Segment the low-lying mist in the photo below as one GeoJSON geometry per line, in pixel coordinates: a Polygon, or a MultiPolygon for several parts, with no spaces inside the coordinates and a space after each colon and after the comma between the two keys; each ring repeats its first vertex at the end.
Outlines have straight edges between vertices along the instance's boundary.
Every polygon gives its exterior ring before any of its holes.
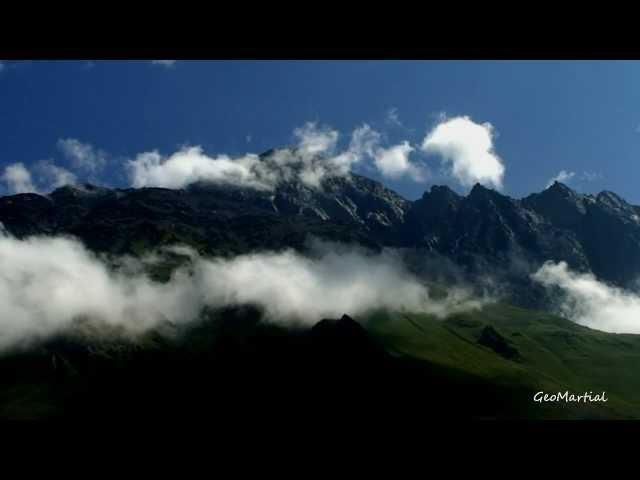
{"type": "Polygon", "coordinates": [[[128,257],[109,258],[96,255],[75,238],[42,236],[18,239],[0,231],[0,350],[44,339],[73,327],[79,319],[97,326],[114,327],[134,336],[166,323],[185,324],[199,318],[203,309],[247,305],[258,306],[268,321],[289,324],[311,325],[323,318],[348,314],[358,316],[377,309],[431,313],[441,318],[456,312],[480,307],[486,302],[461,287],[450,288],[445,297],[434,298],[425,284],[407,270],[398,253],[390,250],[374,253],[355,247],[315,242],[307,256],[290,250],[254,253],[228,258],[203,258],[187,247],[168,248],[139,259],[128,257]],[[146,268],[163,261],[167,252],[184,256],[185,262],[174,270],[167,282],[154,281],[146,272],[146,268]]]}
{"type": "Polygon", "coordinates": [[[546,287],[559,289],[561,294],[559,304],[559,311],[570,320],[597,330],[616,333],[640,333],[640,296],[634,293],[599,281],[594,275],[587,273],[579,273],[571,271],[565,262],[546,262],[539,270],[532,275],[533,279],[546,287]]]}

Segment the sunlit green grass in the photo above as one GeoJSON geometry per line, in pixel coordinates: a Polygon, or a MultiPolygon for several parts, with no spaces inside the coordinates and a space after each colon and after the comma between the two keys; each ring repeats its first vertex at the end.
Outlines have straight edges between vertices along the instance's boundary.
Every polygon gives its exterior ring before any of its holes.
{"type": "Polygon", "coordinates": [[[595,393],[607,391],[608,403],[579,404],[551,404],[541,405],[531,401],[532,415],[536,417],[563,418],[603,417],[622,418],[640,418],[640,336],[599,332],[576,324],[556,316],[501,304],[493,304],[479,310],[456,315],[445,320],[438,319],[430,315],[378,312],[369,316],[364,323],[372,334],[392,352],[459,370],[501,385],[527,388],[533,391],[543,390],[550,393],[568,390],[577,394],[591,391],[595,393]],[[520,358],[515,361],[504,358],[478,342],[482,329],[490,324],[520,352],[520,358]]]}

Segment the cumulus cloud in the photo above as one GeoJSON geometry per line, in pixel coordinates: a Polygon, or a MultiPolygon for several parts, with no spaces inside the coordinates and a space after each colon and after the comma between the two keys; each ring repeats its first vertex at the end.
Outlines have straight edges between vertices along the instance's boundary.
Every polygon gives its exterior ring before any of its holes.
{"type": "Polygon", "coordinates": [[[323,180],[328,177],[337,176],[343,177],[348,175],[353,165],[361,160],[362,153],[361,149],[366,148],[366,132],[361,140],[359,130],[354,131],[349,149],[336,155],[336,149],[339,133],[335,130],[325,126],[321,127],[313,122],[307,122],[304,126],[294,129],[294,137],[297,141],[296,151],[282,150],[269,159],[269,168],[285,180],[293,179],[292,171],[296,172],[300,181],[311,188],[320,188],[323,180]]]}
{"type": "MultiPolygon", "coordinates": [[[[365,124],[354,129],[345,148],[338,150],[339,131],[311,121],[293,130],[292,136],[295,142],[291,148],[276,149],[261,157],[253,152],[238,156],[205,153],[201,146],[185,146],[170,155],[164,155],[155,150],[140,153],[124,162],[124,167],[132,187],[147,187],[182,188],[199,181],[263,190],[273,190],[282,182],[300,182],[310,188],[321,188],[324,180],[331,177],[348,177],[356,165],[364,165],[368,168],[375,168],[383,177],[397,179],[402,177],[419,182],[424,181],[427,169],[411,160],[410,155],[415,149],[407,140],[391,146],[383,146],[383,135],[365,124]]],[[[90,181],[99,181],[99,173],[103,171],[110,156],[102,150],[73,138],[58,139],[57,146],[76,169],[88,174],[90,181]]],[[[69,171],[65,178],[61,176],[64,172],[57,170],[58,178],[53,184],[71,183],[70,178],[76,176],[69,171]]],[[[251,142],[253,136],[247,135],[247,143],[251,142]]],[[[53,168],[48,171],[53,174],[53,168]]]]}
{"type": "MultiPolygon", "coordinates": [[[[323,179],[333,177],[347,177],[357,165],[364,165],[368,168],[374,168],[384,177],[394,179],[403,177],[419,182],[424,181],[427,172],[425,167],[411,160],[410,155],[415,149],[407,140],[391,146],[383,146],[383,135],[365,124],[354,129],[346,148],[338,149],[339,131],[310,121],[293,130],[294,145],[290,148],[275,149],[263,157],[253,153],[237,156],[205,153],[201,146],[185,146],[170,155],[164,155],[156,150],[143,152],[123,163],[132,187],[146,187],[183,188],[198,181],[271,191],[284,182],[300,182],[311,188],[322,188],[323,179]]],[[[57,146],[76,169],[89,174],[90,181],[99,181],[98,174],[104,170],[109,158],[106,152],[73,138],[59,139],[57,146]]],[[[63,171],[57,169],[58,179],[54,184],[70,183],[71,172],[62,178],[63,171]]],[[[246,138],[248,144],[252,139],[250,134],[246,138]]],[[[53,174],[53,168],[48,171],[53,174]]]]}
{"type": "Polygon", "coordinates": [[[471,186],[477,183],[498,189],[502,188],[505,169],[503,163],[494,150],[494,127],[489,123],[475,123],[469,116],[460,116],[444,119],[427,134],[422,143],[422,150],[427,153],[439,155],[444,163],[450,170],[450,174],[464,186],[471,186]]]}
{"type": "Polygon", "coordinates": [[[556,182],[556,181],[562,183],[566,183],[570,182],[573,177],[575,176],[575,172],[570,172],[563,170],[561,170],[557,175],[549,180],[545,188],[548,188],[556,182]]]}
{"type": "Polygon", "coordinates": [[[393,179],[397,179],[403,176],[407,176],[417,182],[423,182],[425,178],[424,170],[418,167],[411,162],[409,158],[410,153],[415,149],[406,141],[389,148],[378,148],[375,153],[374,158],[376,166],[383,176],[393,179]]]}
{"type": "Polygon", "coordinates": [[[36,166],[36,168],[39,173],[41,182],[47,186],[47,190],[52,190],[67,185],[71,185],[77,183],[77,178],[75,174],[63,168],[58,166],[51,160],[42,160],[36,166]]]}
{"type": "Polygon", "coordinates": [[[170,188],[182,188],[197,181],[201,181],[267,190],[273,190],[280,182],[299,181],[311,188],[320,188],[324,179],[330,177],[343,177],[349,175],[355,165],[367,159],[375,159],[375,164],[383,175],[395,178],[405,174],[417,180],[421,171],[409,161],[408,154],[414,149],[406,142],[388,149],[380,148],[381,135],[366,124],[354,130],[347,149],[337,152],[338,134],[336,130],[313,123],[308,123],[292,132],[297,144],[292,148],[275,150],[262,158],[255,154],[248,154],[236,158],[225,155],[210,156],[199,146],[185,147],[166,158],[156,151],[142,153],[126,164],[133,187],[152,186],[170,188]]]}
{"type": "Polygon", "coordinates": [[[565,262],[546,262],[539,270],[532,275],[533,279],[545,286],[558,288],[563,295],[560,307],[560,313],[575,322],[597,330],[616,333],[640,333],[640,296],[625,290],[611,286],[597,280],[594,275],[586,273],[579,273],[571,271],[565,262]]]}
{"type": "Polygon", "coordinates": [[[156,151],[140,153],[134,160],[127,161],[127,168],[133,187],[152,186],[170,188],[183,188],[188,185],[200,181],[266,190],[273,190],[280,182],[298,179],[310,187],[318,187],[322,179],[329,174],[342,175],[347,174],[354,159],[349,155],[331,156],[338,138],[338,132],[325,127],[319,127],[313,123],[308,123],[294,130],[294,136],[298,142],[296,149],[280,149],[261,159],[257,154],[248,154],[236,158],[225,155],[212,156],[205,153],[200,146],[187,146],[166,158],[156,151]]]}
{"type": "Polygon", "coordinates": [[[315,122],[307,122],[304,126],[295,128],[293,134],[297,141],[299,148],[304,152],[312,155],[323,154],[328,152],[332,152],[335,148],[338,140],[339,133],[335,130],[328,127],[319,127],[315,122]]]}
{"type": "Polygon", "coordinates": [[[336,317],[345,313],[357,316],[375,309],[428,312],[441,317],[457,311],[480,307],[482,303],[463,290],[456,290],[444,299],[432,300],[427,288],[408,272],[394,252],[375,254],[352,248],[316,245],[313,255],[306,257],[292,251],[256,253],[229,258],[206,259],[184,246],[174,252],[189,256],[191,261],[176,270],[166,284],[153,281],[144,274],[143,263],[158,261],[154,256],[140,260],[121,258],[112,261],[121,268],[114,269],[101,258],[91,253],[76,239],[57,237],[33,237],[20,240],[0,232],[0,312],[0,348],[5,349],[48,337],[71,328],[80,320],[99,327],[108,327],[133,335],[167,323],[179,324],[196,319],[204,306],[223,307],[251,304],[262,309],[267,319],[275,322],[312,324],[325,317],[336,317]]]}
{"type": "Polygon", "coordinates": [[[156,151],[140,153],[134,160],[127,161],[127,167],[133,187],[137,188],[151,186],[169,188],[181,188],[198,181],[202,181],[268,190],[273,188],[274,178],[260,163],[258,156],[251,154],[238,158],[232,158],[226,155],[213,157],[204,153],[201,147],[185,147],[166,158],[156,151]]]}
{"type": "Polygon", "coordinates": [[[34,174],[22,163],[17,163],[7,166],[0,178],[6,185],[10,194],[27,193],[40,193],[52,190],[62,186],[76,183],[77,177],[71,172],[63,168],[58,166],[51,160],[43,160],[36,163],[33,170],[36,174],[37,184],[34,180],[34,174]]]}
{"type": "Polygon", "coordinates": [[[172,68],[175,66],[176,60],[152,60],[150,64],[160,66],[166,68],[172,68]]]}
{"type": "Polygon", "coordinates": [[[368,124],[364,124],[353,131],[348,151],[354,155],[354,158],[360,158],[364,156],[373,157],[377,148],[379,147],[382,137],[380,133],[373,129],[368,124]]]}
{"type": "Polygon", "coordinates": [[[373,165],[382,176],[391,179],[397,179],[404,176],[418,182],[423,182],[427,171],[410,160],[410,153],[416,150],[406,140],[399,144],[386,148],[381,146],[382,142],[382,135],[367,124],[364,124],[354,130],[348,150],[336,158],[345,158],[344,171],[349,171],[353,165],[368,160],[373,160],[373,165]]]}
{"type": "Polygon", "coordinates": [[[0,179],[6,184],[7,188],[11,194],[30,193],[37,193],[38,191],[33,181],[32,175],[23,163],[19,162],[6,166],[0,179]]]}
{"type": "Polygon", "coordinates": [[[107,164],[107,154],[103,151],[95,148],[90,144],[84,143],[74,138],[58,139],[57,145],[60,150],[71,162],[74,167],[80,170],[85,171],[90,174],[95,174],[101,172],[107,164]]]}

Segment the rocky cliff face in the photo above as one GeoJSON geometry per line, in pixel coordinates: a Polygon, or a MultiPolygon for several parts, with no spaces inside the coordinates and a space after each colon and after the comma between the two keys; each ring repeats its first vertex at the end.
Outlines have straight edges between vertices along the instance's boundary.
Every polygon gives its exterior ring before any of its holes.
{"type": "Polygon", "coordinates": [[[586,261],[584,266],[601,278],[616,284],[628,286],[634,283],[640,274],[640,218],[638,214],[638,207],[629,204],[614,193],[605,191],[595,196],[578,194],[566,186],[556,182],[553,186],[539,194],[533,194],[522,201],[526,206],[548,219],[553,225],[570,234],[575,238],[575,250],[586,261]]]}
{"type": "Polygon", "coordinates": [[[435,186],[420,199],[412,203],[400,236],[405,246],[419,246],[448,257],[459,263],[478,270],[497,265],[507,266],[516,263],[538,263],[548,260],[566,260],[574,269],[589,270],[589,261],[574,232],[560,223],[556,223],[552,215],[546,215],[544,211],[535,209],[524,200],[513,199],[479,185],[474,186],[468,196],[464,197],[458,195],[446,187],[435,186]]]}

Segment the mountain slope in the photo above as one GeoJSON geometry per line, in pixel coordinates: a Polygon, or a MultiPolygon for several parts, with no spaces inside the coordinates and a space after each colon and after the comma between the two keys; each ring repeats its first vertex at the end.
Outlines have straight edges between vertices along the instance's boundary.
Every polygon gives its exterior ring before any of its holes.
{"type": "Polygon", "coordinates": [[[140,341],[90,338],[67,333],[34,350],[5,356],[0,363],[0,419],[40,419],[81,420],[101,418],[106,421],[162,421],[171,420],[222,423],[273,421],[337,422],[358,419],[373,425],[377,422],[408,422],[414,426],[439,419],[502,418],[555,419],[619,419],[640,417],[640,373],[633,367],[640,359],[640,336],[600,333],[550,315],[497,304],[477,312],[458,315],[442,322],[426,315],[407,315],[380,311],[358,321],[345,316],[337,320],[324,319],[310,329],[289,329],[261,322],[257,312],[244,308],[212,312],[200,323],[173,337],[150,334],[140,341]],[[538,390],[550,394],[568,391],[574,394],[606,392],[607,403],[537,403],[532,400],[538,390]],[[518,355],[507,355],[497,346],[505,341],[518,355]],[[493,341],[486,341],[486,331],[493,331],[493,341]]]}
{"type": "MultiPolygon", "coordinates": [[[[333,416],[348,412],[371,416],[382,410],[402,411],[406,419],[451,417],[496,418],[627,418],[640,416],[640,377],[632,366],[640,360],[640,337],[597,332],[545,313],[502,304],[439,321],[429,316],[380,312],[359,320],[322,321],[310,331],[278,327],[260,322],[260,315],[250,309],[207,313],[191,330],[153,331],[141,339],[83,337],[74,331],[24,352],[9,355],[0,361],[0,418],[85,418],[97,410],[112,409],[113,416],[160,416],[172,407],[198,417],[220,418],[220,412],[255,412],[258,404],[280,415],[291,413],[281,405],[302,398],[294,413],[303,417],[309,409],[333,416]],[[610,401],[605,405],[541,405],[531,401],[533,393],[539,391],[607,391],[610,401]],[[338,393],[360,406],[336,403],[338,393]]],[[[483,275],[501,277],[513,291],[509,301],[546,308],[528,275],[546,260],[565,261],[575,270],[595,272],[599,279],[623,286],[632,286],[640,269],[640,209],[610,192],[582,196],[558,182],[542,192],[517,200],[478,185],[465,197],[444,186],[434,186],[417,201],[409,201],[375,181],[356,175],[326,178],[320,189],[285,181],[272,191],[200,183],[178,190],[158,188],[112,189],[88,185],[63,187],[47,195],[23,194],[0,198],[0,223],[18,239],[33,235],[75,235],[93,252],[141,255],[164,245],[188,244],[206,256],[228,255],[289,247],[305,251],[309,236],[375,248],[398,247],[403,251],[413,272],[429,274],[445,264],[471,284],[483,275]]],[[[167,264],[154,274],[165,280],[172,266],[167,264]]]]}
{"type": "Polygon", "coordinates": [[[555,316],[501,304],[486,307],[480,311],[455,315],[443,322],[427,315],[403,315],[379,313],[368,319],[367,324],[373,335],[391,351],[473,375],[497,385],[510,388],[517,396],[511,400],[522,408],[517,415],[527,418],[638,418],[640,414],[640,373],[633,367],[640,359],[640,335],[613,334],[592,330],[555,316]],[[561,403],[540,404],[532,401],[532,392],[543,391],[551,394],[568,391],[577,395],[592,391],[594,395],[605,391],[608,399],[606,403],[561,403]],[[507,356],[494,344],[482,342],[487,330],[491,330],[517,354],[507,356]]]}
{"type": "Polygon", "coordinates": [[[23,194],[0,198],[0,221],[6,230],[19,238],[36,234],[70,234],[78,237],[93,251],[120,254],[139,254],[161,245],[184,243],[207,255],[223,255],[289,247],[304,250],[306,239],[311,236],[333,241],[358,243],[373,248],[387,246],[413,249],[427,255],[445,257],[472,275],[492,272],[496,275],[523,279],[547,260],[564,261],[574,270],[595,273],[599,279],[626,287],[633,286],[640,269],[640,207],[631,205],[611,192],[603,192],[595,196],[579,194],[557,182],[544,191],[521,199],[514,199],[476,184],[467,196],[462,196],[443,186],[435,186],[416,201],[409,201],[377,182],[358,175],[325,178],[320,188],[312,188],[299,182],[282,182],[272,191],[195,182],[181,191],[160,188],[110,189],[87,185],[62,187],[49,195],[23,194]]]}

